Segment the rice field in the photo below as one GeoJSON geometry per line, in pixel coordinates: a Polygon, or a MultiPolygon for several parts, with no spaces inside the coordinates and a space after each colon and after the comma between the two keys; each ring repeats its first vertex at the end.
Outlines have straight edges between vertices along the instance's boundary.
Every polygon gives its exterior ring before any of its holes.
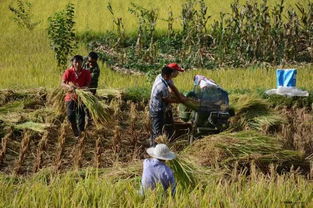
{"type": "Polygon", "coordinates": [[[140,184],[138,171],[136,177],[131,179],[127,178],[116,180],[116,177],[120,177],[128,169],[116,167],[116,169],[109,170],[106,172],[102,172],[92,169],[70,172],[59,175],[55,175],[48,170],[40,172],[32,177],[25,179],[21,179],[10,176],[0,175],[0,185],[5,188],[0,190],[0,207],[58,207],[62,208],[87,207],[193,207],[197,208],[214,207],[258,207],[263,208],[274,207],[312,207],[312,196],[313,186],[304,178],[293,173],[286,175],[279,175],[273,174],[271,178],[255,171],[252,177],[247,177],[243,174],[232,174],[228,181],[221,176],[219,170],[214,170],[208,174],[202,173],[202,183],[192,190],[184,190],[178,187],[175,197],[165,197],[160,191],[148,192],[144,197],[138,194],[140,184]]]}
{"type": "MultiPolygon", "coordinates": [[[[9,11],[8,7],[12,2],[8,0],[1,0],[0,5],[1,14],[0,29],[1,38],[0,41],[0,51],[2,51],[0,58],[0,69],[2,77],[0,84],[0,88],[13,88],[17,89],[24,88],[42,87],[53,88],[59,85],[61,72],[57,68],[53,53],[49,46],[47,35],[47,18],[56,11],[64,8],[66,1],[52,1],[48,3],[36,0],[30,1],[33,5],[33,11],[34,21],[41,23],[31,32],[18,28],[9,11]]],[[[192,76],[197,73],[209,76],[217,81],[222,86],[229,90],[235,88],[246,88],[250,89],[261,88],[271,88],[275,87],[275,78],[274,69],[264,70],[258,70],[258,68],[250,70],[238,69],[229,71],[226,69],[214,71],[203,70],[186,73],[182,76],[177,78],[176,84],[184,90],[189,89],[192,84],[192,76]]],[[[77,32],[92,31],[97,32],[101,32],[113,29],[112,19],[106,8],[108,1],[94,0],[96,1],[73,1],[76,7],[75,19],[77,32]]],[[[100,87],[123,88],[150,85],[141,77],[132,77],[115,73],[109,70],[105,64],[101,64],[102,74],[100,78],[100,87]]],[[[155,1],[149,0],[143,1],[132,1],[148,8],[151,7],[159,8],[161,17],[167,17],[168,5],[174,10],[174,16],[179,17],[180,13],[182,0],[168,1],[155,1]]],[[[118,0],[112,2],[113,9],[121,16],[127,20],[126,31],[131,33],[136,31],[136,19],[127,10],[131,1],[118,0]]],[[[312,78],[309,74],[312,69],[312,66],[301,67],[298,77],[298,87],[311,88],[312,78]]],[[[230,0],[217,2],[207,0],[213,20],[221,11],[228,12],[230,0]]],[[[75,52],[84,55],[88,52],[82,44],[75,52]]],[[[160,21],[157,25],[159,31],[166,27],[166,22],[160,21]]],[[[287,4],[292,4],[298,1],[288,1],[287,4]]],[[[177,19],[176,28],[179,28],[179,23],[177,19]]],[[[273,4],[278,1],[268,1],[273,4]]],[[[282,66],[285,68],[289,68],[293,66],[282,66]]]]}
{"type": "MultiPolygon", "coordinates": [[[[0,0],[0,52],[0,68],[1,76],[0,89],[10,89],[0,93],[0,124],[0,207],[145,207],[313,207],[313,199],[312,168],[303,172],[294,169],[293,165],[287,170],[283,170],[284,174],[278,174],[275,164],[265,168],[267,172],[261,171],[255,166],[253,157],[258,158],[262,152],[259,147],[249,143],[258,136],[246,138],[242,143],[236,144],[237,140],[228,141],[231,134],[205,138],[213,143],[207,143],[211,151],[204,149],[193,155],[193,174],[197,182],[195,187],[185,189],[179,183],[175,197],[167,197],[158,190],[142,196],[139,192],[142,167],[142,159],[147,157],[145,149],[149,135],[149,117],[145,101],[139,102],[117,99],[110,100],[107,104],[112,110],[112,122],[102,128],[89,127],[86,133],[78,140],[74,139],[64,115],[57,113],[47,98],[47,90],[51,91],[59,86],[62,72],[58,70],[47,36],[47,18],[58,10],[63,9],[67,1],[46,1],[32,0],[34,20],[40,23],[32,32],[18,28],[12,20],[8,7],[14,1],[8,0],[0,0]],[[226,156],[225,152],[216,149],[215,143],[219,144],[222,140],[226,142],[222,149],[232,156],[232,160],[240,159],[247,161],[243,169],[237,168],[237,164],[233,162],[225,168],[216,164],[210,167],[198,157],[210,157],[214,154],[222,154],[216,156],[226,156]],[[246,150],[246,143],[261,151],[254,154],[246,150]],[[228,149],[230,144],[237,145],[238,149],[228,149]]],[[[242,130],[253,130],[265,135],[270,135],[273,143],[286,153],[285,149],[294,151],[292,154],[304,156],[305,162],[311,161],[313,124],[312,110],[307,107],[284,108],[277,106],[275,115],[271,108],[266,115],[272,114],[272,118],[281,121],[272,133],[274,125],[264,117],[253,116],[247,112],[242,112],[242,117],[236,116],[234,122],[240,123],[242,130]]],[[[298,66],[290,65],[263,68],[259,67],[229,69],[225,68],[216,70],[196,69],[180,74],[175,80],[177,87],[184,92],[193,88],[193,75],[201,74],[214,80],[228,91],[261,91],[276,87],[275,68],[298,68],[297,87],[313,91],[313,65],[298,66]]],[[[106,8],[108,0],[77,0],[71,2],[75,4],[75,12],[76,29],[78,33],[89,31],[102,32],[113,29],[112,19],[106,8]]],[[[115,0],[111,2],[117,15],[123,17],[127,33],[136,32],[136,19],[127,11],[131,1],[147,8],[158,8],[161,17],[167,17],[169,7],[173,10],[175,17],[179,17],[183,0],[115,0]]],[[[144,75],[132,76],[113,71],[104,63],[100,63],[101,74],[99,88],[128,88],[139,87],[150,89],[151,85],[144,75]]],[[[217,1],[207,0],[211,17],[209,24],[222,12],[228,12],[231,0],[217,1]]],[[[171,144],[171,148],[178,152],[189,143],[185,140],[171,144]]],[[[80,44],[75,53],[84,55],[88,53],[84,45],[80,44]]],[[[160,31],[166,28],[166,22],[160,20],[156,27],[160,31]]],[[[189,149],[203,147],[200,142],[189,149]]],[[[177,19],[174,25],[176,29],[181,28],[177,19]]],[[[265,157],[271,161],[272,154],[268,153],[265,157]]],[[[269,0],[271,6],[279,0],[269,0]]],[[[301,1],[291,0],[286,5],[301,1]]],[[[264,148],[270,149],[277,147],[269,147],[264,144],[264,148]]],[[[240,103],[235,103],[240,112],[240,103]]],[[[185,159],[183,152],[180,156],[185,159]]],[[[246,95],[249,102],[250,95],[246,95]]],[[[251,113],[254,108],[250,106],[251,113]]]]}

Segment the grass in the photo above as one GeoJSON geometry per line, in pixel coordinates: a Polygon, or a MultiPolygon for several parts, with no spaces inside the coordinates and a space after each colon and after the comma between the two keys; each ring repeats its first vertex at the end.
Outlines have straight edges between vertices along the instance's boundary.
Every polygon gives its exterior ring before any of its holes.
{"type": "Polygon", "coordinates": [[[127,179],[116,180],[108,174],[90,170],[83,172],[69,172],[65,174],[54,174],[46,170],[44,170],[29,178],[19,178],[8,176],[0,175],[0,183],[1,187],[6,187],[0,190],[0,207],[12,207],[16,208],[21,207],[91,207],[312,207],[312,194],[313,188],[312,183],[308,183],[304,178],[294,173],[287,175],[274,175],[271,177],[255,172],[253,176],[247,177],[242,174],[233,173],[229,179],[224,179],[218,170],[212,170],[212,175],[202,175],[202,184],[192,189],[184,189],[180,186],[177,187],[177,191],[175,197],[165,197],[159,192],[146,193],[145,198],[138,194],[140,180],[138,177],[127,179]]]}

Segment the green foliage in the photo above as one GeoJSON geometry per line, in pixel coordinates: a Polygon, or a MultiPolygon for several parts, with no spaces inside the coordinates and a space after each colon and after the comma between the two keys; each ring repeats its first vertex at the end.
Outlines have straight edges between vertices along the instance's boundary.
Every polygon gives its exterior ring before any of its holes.
{"type": "Polygon", "coordinates": [[[31,31],[35,28],[35,26],[39,24],[39,22],[33,22],[32,19],[32,13],[31,8],[32,10],[32,5],[30,2],[21,0],[17,0],[16,7],[15,7],[11,5],[9,6],[9,10],[12,12],[14,16],[13,19],[21,28],[25,28],[31,31]]]}
{"type": "Polygon", "coordinates": [[[91,50],[97,50],[109,64],[119,68],[134,69],[144,72],[158,69],[166,63],[173,62],[178,62],[186,68],[214,68],[222,66],[236,67],[253,65],[258,66],[265,66],[297,62],[311,62],[313,58],[312,20],[313,8],[313,3],[309,2],[305,5],[298,3],[292,8],[286,8],[283,0],[271,8],[267,0],[257,1],[249,1],[242,5],[236,0],[231,5],[231,13],[221,13],[219,18],[208,28],[207,24],[210,18],[205,0],[189,0],[182,4],[181,15],[181,31],[173,31],[172,25],[175,18],[169,10],[168,19],[160,19],[169,23],[168,31],[156,33],[156,23],[159,18],[156,9],[147,9],[132,3],[129,12],[138,18],[138,28],[137,32],[125,36],[121,18],[116,18],[111,5],[107,6],[113,17],[113,24],[117,26],[117,34],[108,33],[103,35],[103,40],[91,45],[91,50]]]}
{"type": "Polygon", "coordinates": [[[268,4],[268,0],[262,0],[260,4],[256,1],[248,1],[244,4],[240,5],[238,0],[231,4],[231,14],[221,13],[220,19],[215,21],[211,29],[212,36],[214,37],[213,53],[218,60],[219,64],[224,64],[232,66],[241,66],[253,63],[263,62],[277,64],[282,64],[295,61],[302,62],[311,62],[313,59],[311,48],[313,44],[312,37],[312,25],[313,3],[309,1],[306,5],[299,3],[293,8],[286,9],[285,2],[286,1],[282,0],[271,9],[268,4]]]}
{"type": "Polygon", "coordinates": [[[77,45],[74,28],[75,23],[74,18],[74,13],[75,9],[73,4],[69,3],[64,10],[57,12],[52,16],[48,17],[48,36],[50,40],[50,45],[55,54],[56,59],[58,64],[58,67],[63,68],[65,67],[69,56],[73,51],[77,45]]]}
{"type": "Polygon", "coordinates": [[[124,99],[126,100],[139,101],[148,101],[148,100],[150,97],[150,90],[149,88],[139,87],[134,87],[130,88],[127,88],[125,91],[124,99]]]}

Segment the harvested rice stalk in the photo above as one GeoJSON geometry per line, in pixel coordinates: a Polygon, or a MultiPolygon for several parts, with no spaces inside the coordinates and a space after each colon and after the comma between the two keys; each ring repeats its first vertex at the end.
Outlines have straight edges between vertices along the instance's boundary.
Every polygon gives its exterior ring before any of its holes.
{"type": "Polygon", "coordinates": [[[289,150],[284,149],[282,143],[275,138],[263,135],[253,131],[242,131],[244,132],[228,133],[224,133],[217,135],[209,136],[194,143],[185,150],[186,156],[195,161],[199,162],[201,165],[206,166],[222,165],[228,167],[232,167],[232,165],[237,163],[244,167],[248,167],[251,162],[255,162],[258,168],[262,170],[267,170],[270,163],[276,164],[281,168],[288,170],[292,165],[306,169],[309,162],[303,157],[303,154],[297,151],[289,150]]]}
{"type": "Polygon", "coordinates": [[[7,149],[7,145],[9,141],[10,137],[11,138],[13,134],[13,128],[11,128],[8,134],[5,135],[1,142],[2,146],[1,144],[0,160],[0,164],[2,164],[5,158],[6,153],[7,149]]]}
{"type": "Polygon", "coordinates": [[[84,132],[80,137],[78,143],[75,148],[75,154],[73,160],[74,158],[74,167],[77,169],[81,168],[82,164],[81,163],[83,155],[84,146],[85,140],[87,136],[84,132]]]}
{"type": "Polygon", "coordinates": [[[66,134],[66,119],[62,124],[60,129],[60,133],[58,139],[57,151],[55,159],[55,169],[58,170],[60,169],[62,161],[62,156],[64,151],[64,147],[66,136],[65,138],[66,134]]]}
{"type": "Polygon", "coordinates": [[[20,148],[19,157],[17,161],[15,162],[15,166],[13,171],[15,175],[16,174],[20,173],[22,164],[25,158],[26,153],[28,150],[30,145],[31,133],[30,131],[26,131],[24,134],[24,137],[22,139],[20,148]]]}
{"type": "Polygon", "coordinates": [[[89,111],[91,116],[93,119],[97,127],[101,127],[103,125],[107,124],[108,120],[109,121],[111,113],[111,111],[108,106],[100,102],[97,97],[96,97],[90,92],[84,90],[78,89],[75,90],[75,91],[79,98],[79,103],[81,103],[85,105],[89,111]]]}
{"type": "Polygon", "coordinates": [[[47,129],[49,130],[45,131],[40,141],[39,142],[36,154],[36,160],[34,164],[33,171],[34,172],[36,172],[41,168],[43,157],[44,152],[46,148],[49,136],[49,131],[52,129],[47,129]]]}
{"type": "Polygon", "coordinates": [[[56,111],[56,112],[61,114],[61,113],[65,112],[65,106],[64,101],[65,91],[64,89],[59,87],[60,88],[57,88],[50,93],[48,97],[48,104],[50,104],[56,111]]]}
{"type": "Polygon", "coordinates": [[[99,168],[101,163],[101,156],[103,149],[102,151],[101,144],[101,140],[99,136],[97,140],[96,139],[95,154],[95,168],[99,168]]]}
{"type": "Polygon", "coordinates": [[[183,103],[182,104],[184,105],[188,108],[195,111],[198,111],[200,107],[200,102],[197,100],[190,98],[189,98],[183,103]]]}
{"type": "Polygon", "coordinates": [[[263,99],[253,96],[242,95],[236,96],[231,97],[231,103],[232,103],[236,113],[233,117],[230,118],[230,129],[236,131],[253,129],[254,130],[259,130],[265,132],[267,132],[272,129],[276,128],[284,123],[285,123],[286,119],[282,116],[277,114],[269,108],[269,104],[263,99]]]}
{"type": "Polygon", "coordinates": [[[185,161],[181,159],[176,158],[176,159],[169,161],[169,165],[172,170],[173,170],[177,183],[181,184],[183,188],[193,187],[195,184],[196,180],[194,176],[195,176],[195,171],[192,166],[185,161]]]}

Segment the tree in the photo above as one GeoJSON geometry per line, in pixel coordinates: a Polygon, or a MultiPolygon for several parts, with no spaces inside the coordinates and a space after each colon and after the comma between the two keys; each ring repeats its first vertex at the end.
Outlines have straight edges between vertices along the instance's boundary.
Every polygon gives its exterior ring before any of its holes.
{"type": "Polygon", "coordinates": [[[77,46],[77,42],[74,27],[75,23],[73,19],[74,19],[74,5],[71,3],[69,3],[64,10],[57,12],[48,18],[48,36],[50,41],[50,45],[52,49],[55,53],[56,60],[59,68],[65,68],[69,56],[77,46]]]}

